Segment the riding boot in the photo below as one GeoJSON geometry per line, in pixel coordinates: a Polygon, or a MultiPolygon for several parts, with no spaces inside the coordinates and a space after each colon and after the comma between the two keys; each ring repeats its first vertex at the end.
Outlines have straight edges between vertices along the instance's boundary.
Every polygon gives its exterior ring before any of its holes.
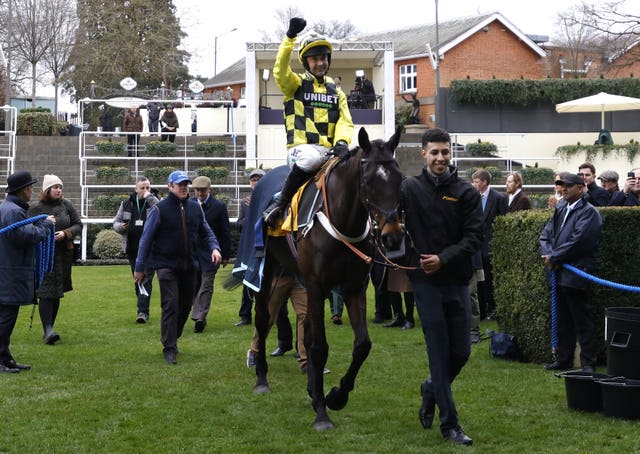
{"type": "Polygon", "coordinates": [[[283,214],[286,207],[289,203],[294,195],[301,185],[315,174],[313,171],[309,172],[302,169],[294,164],[280,192],[266,209],[263,213],[263,220],[266,226],[270,227],[274,227],[283,214]]]}
{"type": "MultiPolygon", "coordinates": [[[[44,331],[43,338],[45,343],[49,345],[54,345],[61,337],[53,330],[54,316],[54,309],[56,313],[57,311],[55,308],[55,300],[44,298],[40,298],[39,305],[39,312],[44,331]]],[[[59,299],[58,304],[59,306],[59,299]]]]}
{"type": "Polygon", "coordinates": [[[400,293],[394,292],[389,292],[389,297],[391,306],[395,315],[395,319],[391,323],[382,325],[385,327],[400,327],[404,326],[406,320],[402,308],[402,297],[400,293]]]}

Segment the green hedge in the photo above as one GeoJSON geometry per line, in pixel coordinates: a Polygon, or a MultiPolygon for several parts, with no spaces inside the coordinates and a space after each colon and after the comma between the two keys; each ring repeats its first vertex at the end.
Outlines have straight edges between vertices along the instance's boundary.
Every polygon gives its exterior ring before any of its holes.
{"type": "Polygon", "coordinates": [[[520,172],[523,178],[524,184],[539,185],[554,184],[554,178],[556,174],[554,170],[550,168],[540,167],[525,167],[520,172]]]}
{"type": "Polygon", "coordinates": [[[152,141],[148,143],[147,142],[145,150],[147,156],[171,156],[176,153],[177,148],[176,144],[171,142],[165,141],[152,141]]]}
{"type": "Polygon", "coordinates": [[[98,152],[102,154],[113,155],[124,154],[125,146],[124,142],[114,141],[110,140],[100,140],[95,143],[95,147],[98,152]]]}
{"type": "Polygon", "coordinates": [[[162,167],[155,167],[144,170],[144,175],[152,184],[161,185],[166,184],[169,176],[173,171],[178,170],[174,167],[170,166],[166,166],[162,167]]]}
{"type": "Polygon", "coordinates": [[[102,214],[110,216],[115,216],[120,205],[122,201],[128,197],[127,195],[105,194],[107,195],[99,195],[93,199],[93,206],[102,214]]]}
{"type": "MultiPolygon", "coordinates": [[[[540,257],[538,237],[553,210],[535,210],[518,212],[496,218],[494,225],[494,237],[492,245],[496,314],[500,329],[516,335],[527,361],[544,362],[551,360],[551,323],[550,319],[551,293],[545,281],[545,269],[540,257]]],[[[640,281],[640,269],[637,265],[637,256],[640,249],[640,236],[630,232],[629,226],[640,225],[640,210],[632,208],[609,207],[599,209],[603,219],[603,225],[597,267],[594,275],[603,279],[623,284],[634,285],[640,281]]],[[[589,298],[594,308],[600,361],[605,361],[606,347],[604,340],[604,316],[606,307],[640,306],[640,296],[636,293],[622,291],[592,283],[589,298]]]]}
{"type": "Polygon", "coordinates": [[[196,170],[197,175],[202,176],[208,176],[213,184],[224,184],[229,173],[229,169],[221,166],[219,167],[204,166],[196,170]]]}
{"type": "Polygon", "coordinates": [[[203,155],[208,157],[211,156],[221,157],[225,156],[227,149],[227,144],[222,141],[217,141],[207,140],[196,143],[194,147],[195,152],[203,155]]]}
{"type": "Polygon", "coordinates": [[[93,253],[100,259],[115,259],[124,257],[121,246],[122,242],[122,236],[113,230],[111,229],[105,229],[100,231],[96,236],[95,240],[92,246],[93,253]]]}
{"type": "Polygon", "coordinates": [[[129,176],[130,176],[128,168],[120,166],[100,166],[95,169],[96,178],[100,183],[114,184],[127,183],[129,180],[129,176]]]}
{"type": "Polygon", "coordinates": [[[17,135],[48,136],[52,135],[54,129],[58,135],[58,130],[54,128],[55,125],[54,118],[48,109],[44,110],[32,109],[25,109],[17,115],[17,135]]]}
{"type": "Polygon", "coordinates": [[[556,104],[571,100],[596,94],[601,92],[632,97],[640,97],[640,79],[632,78],[604,79],[559,79],[527,80],[523,78],[518,80],[493,79],[489,80],[453,80],[450,85],[450,95],[460,104],[491,105],[511,105],[524,107],[541,103],[549,103],[556,104]]]}
{"type": "Polygon", "coordinates": [[[472,156],[481,157],[495,157],[497,150],[497,145],[493,143],[489,142],[474,142],[466,144],[466,149],[470,152],[472,156]]]}
{"type": "Polygon", "coordinates": [[[640,143],[631,139],[629,143],[622,145],[618,144],[608,145],[586,145],[578,143],[574,145],[566,145],[558,147],[556,151],[556,155],[561,157],[566,160],[575,155],[583,155],[585,161],[593,161],[599,156],[603,159],[607,159],[613,152],[618,157],[625,156],[631,165],[640,152],[640,143]]]}

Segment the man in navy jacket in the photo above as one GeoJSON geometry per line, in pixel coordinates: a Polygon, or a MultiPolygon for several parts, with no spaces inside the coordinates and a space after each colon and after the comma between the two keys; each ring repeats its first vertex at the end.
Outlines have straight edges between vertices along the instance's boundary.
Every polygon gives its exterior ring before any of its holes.
{"type": "Polygon", "coordinates": [[[585,182],[580,176],[570,173],[554,183],[563,185],[563,199],[557,206],[551,219],[547,222],[539,238],[542,258],[548,270],[555,270],[557,283],[558,347],[556,360],[544,366],[548,370],[566,370],[572,368],[576,336],[581,348],[580,357],[582,369],[586,372],[595,372],[597,346],[593,316],[587,295],[589,281],[561,266],[566,263],[591,274],[595,267],[595,258],[598,252],[602,220],[598,211],[588,200],[588,195],[584,193],[585,182]]]}
{"type": "Polygon", "coordinates": [[[161,320],[161,337],[165,362],[176,365],[177,340],[181,335],[190,312],[194,294],[196,274],[200,270],[199,249],[205,247],[213,264],[220,264],[222,260],[219,244],[213,232],[206,221],[202,210],[196,201],[188,196],[188,184],[192,182],[185,171],[173,171],[168,178],[169,195],[151,208],[140,240],[134,275],[136,283],[142,283],[147,268],[156,269],[160,288],[162,313],[161,320]]]}

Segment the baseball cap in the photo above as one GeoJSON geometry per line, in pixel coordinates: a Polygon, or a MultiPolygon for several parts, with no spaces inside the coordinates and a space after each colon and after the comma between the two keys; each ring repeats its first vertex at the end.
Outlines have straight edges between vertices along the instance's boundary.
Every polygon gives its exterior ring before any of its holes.
{"type": "Polygon", "coordinates": [[[199,176],[194,179],[192,183],[192,187],[195,189],[206,189],[210,187],[211,185],[211,179],[206,176],[199,176]]]}
{"type": "Polygon", "coordinates": [[[252,177],[257,176],[261,177],[265,175],[265,171],[261,169],[257,168],[253,170],[252,170],[249,175],[249,179],[254,178],[252,177]]]}
{"type": "Polygon", "coordinates": [[[571,185],[575,184],[583,186],[585,185],[584,181],[582,178],[575,174],[568,173],[561,178],[555,181],[556,186],[557,185],[571,185]]]}
{"type": "Polygon", "coordinates": [[[173,183],[176,184],[181,183],[186,181],[190,183],[191,183],[191,180],[188,175],[186,171],[178,170],[171,173],[168,178],[168,182],[169,184],[173,183]]]}
{"type": "Polygon", "coordinates": [[[602,172],[598,178],[600,180],[604,182],[613,181],[618,181],[619,177],[618,173],[612,170],[607,170],[602,172]]]}

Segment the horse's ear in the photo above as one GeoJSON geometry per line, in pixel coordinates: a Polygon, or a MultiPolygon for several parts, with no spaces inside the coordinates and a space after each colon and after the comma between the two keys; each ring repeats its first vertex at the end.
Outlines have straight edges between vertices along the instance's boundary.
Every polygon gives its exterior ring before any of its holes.
{"type": "Polygon", "coordinates": [[[364,127],[360,127],[362,128],[359,131],[358,138],[359,146],[364,150],[369,150],[371,147],[368,134],[364,127]]]}
{"type": "Polygon", "coordinates": [[[399,144],[400,139],[403,128],[402,126],[399,126],[394,134],[389,140],[387,143],[391,150],[395,150],[399,144]]]}

